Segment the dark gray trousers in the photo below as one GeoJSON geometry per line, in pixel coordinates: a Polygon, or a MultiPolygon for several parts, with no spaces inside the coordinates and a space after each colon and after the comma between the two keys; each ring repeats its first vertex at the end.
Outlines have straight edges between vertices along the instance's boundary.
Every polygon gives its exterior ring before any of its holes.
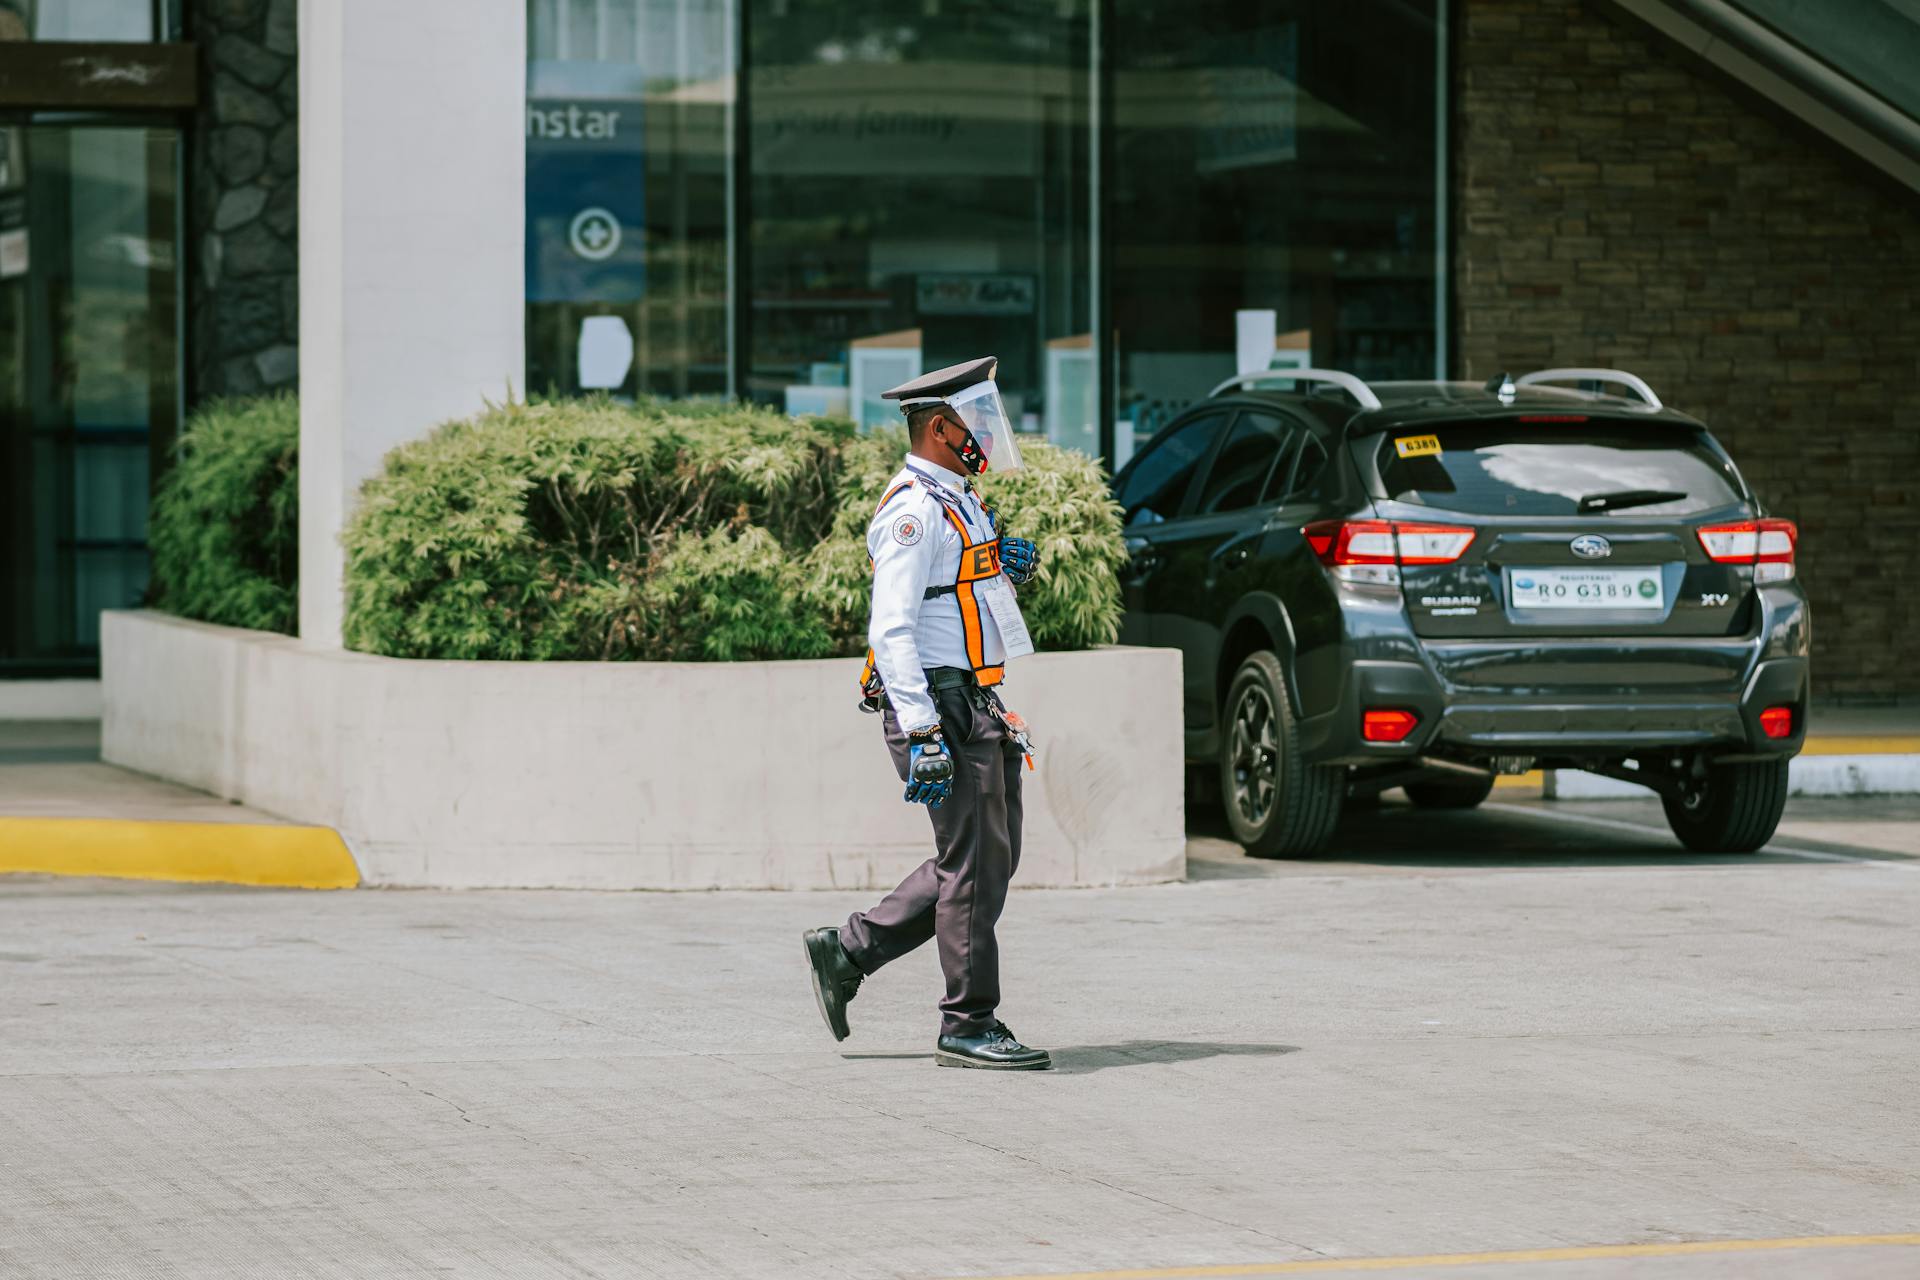
{"type": "MultiPolygon", "coordinates": [[[[851,915],[839,938],[856,966],[869,974],[934,937],[946,983],[946,994],[940,1003],[943,1034],[976,1035],[992,1028],[1000,995],[996,925],[1019,860],[1022,822],[1021,773],[1023,757],[998,720],[975,703],[980,691],[964,688],[938,691],[934,696],[955,768],[952,796],[939,807],[929,809],[937,852],[871,910],[851,915]]],[[[892,709],[882,714],[884,737],[902,782],[907,776],[910,752],[892,709]]]]}

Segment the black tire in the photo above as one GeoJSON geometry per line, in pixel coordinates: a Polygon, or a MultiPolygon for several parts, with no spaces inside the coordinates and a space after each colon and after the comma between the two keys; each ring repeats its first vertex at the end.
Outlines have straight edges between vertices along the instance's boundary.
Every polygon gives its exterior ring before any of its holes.
{"type": "Polygon", "coordinates": [[[1347,783],[1345,767],[1307,765],[1301,757],[1296,726],[1280,662],[1272,652],[1262,651],[1251,655],[1234,675],[1224,707],[1220,779],[1223,806],[1232,833],[1250,856],[1268,858],[1311,856],[1321,850],[1338,824],[1347,783]]]}
{"type": "Polygon", "coordinates": [[[1683,795],[1662,797],[1670,828],[1687,848],[1701,853],[1748,853],[1761,849],[1773,836],[1783,813],[1788,791],[1789,765],[1785,759],[1712,765],[1703,784],[1683,795]]]}
{"type": "Polygon", "coordinates": [[[1494,788],[1494,778],[1490,776],[1483,779],[1460,777],[1427,778],[1405,784],[1403,789],[1414,805],[1425,808],[1462,810],[1476,807],[1489,798],[1494,788]]]}

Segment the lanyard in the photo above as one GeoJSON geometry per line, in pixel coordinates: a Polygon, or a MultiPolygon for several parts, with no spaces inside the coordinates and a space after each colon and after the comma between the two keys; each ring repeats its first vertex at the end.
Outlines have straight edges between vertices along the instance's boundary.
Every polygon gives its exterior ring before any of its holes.
{"type": "MultiPolygon", "coordinates": [[[[909,463],[905,468],[935,487],[951,492],[950,488],[939,478],[909,463]]],[[[974,523],[963,495],[956,501],[962,519],[968,526],[969,537],[974,533],[974,523]]],[[[976,499],[986,517],[988,533],[993,532],[993,522],[990,508],[987,508],[983,500],[976,499]]],[[[969,482],[962,481],[968,485],[965,493],[970,495],[974,492],[969,482]]]]}

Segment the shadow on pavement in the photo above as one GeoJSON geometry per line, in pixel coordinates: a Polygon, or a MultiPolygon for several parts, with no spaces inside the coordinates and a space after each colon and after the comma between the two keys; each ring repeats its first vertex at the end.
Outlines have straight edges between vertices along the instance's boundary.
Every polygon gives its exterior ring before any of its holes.
{"type": "MultiPolygon", "coordinates": [[[[1595,806],[1498,797],[1473,811],[1426,810],[1396,800],[1348,809],[1325,854],[1311,859],[1258,860],[1246,857],[1234,843],[1221,810],[1215,805],[1189,804],[1189,880],[1264,878],[1344,865],[1448,869],[1686,866],[1735,867],[1815,860],[1796,858],[1794,846],[1867,858],[1887,858],[1886,851],[1846,844],[1844,822],[1831,822],[1820,837],[1799,831],[1779,836],[1768,850],[1753,855],[1698,854],[1685,849],[1668,833],[1657,801],[1607,801],[1595,806]]],[[[1798,801],[1789,804],[1787,819],[1814,807],[1798,801]]]]}
{"type": "MultiPolygon", "coordinates": [[[[1073,1046],[1051,1050],[1055,1074],[1087,1074],[1111,1068],[1179,1063],[1227,1056],[1276,1056],[1298,1052],[1300,1047],[1275,1043],[1133,1040],[1107,1045],[1073,1046]]],[[[932,1060],[932,1052],[841,1053],[842,1059],[854,1061],[932,1060]]]]}
{"type": "Polygon", "coordinates": [[[1110,1068],[1177,1063],[1227,1056],[1277,1056],[1298,1052],[1300,1047],[1275,1043],[1132,1040],[1109,1045],[1068,1047],[1051,1050],[1056,1074],[1086,1074],[1110,1068]]]}

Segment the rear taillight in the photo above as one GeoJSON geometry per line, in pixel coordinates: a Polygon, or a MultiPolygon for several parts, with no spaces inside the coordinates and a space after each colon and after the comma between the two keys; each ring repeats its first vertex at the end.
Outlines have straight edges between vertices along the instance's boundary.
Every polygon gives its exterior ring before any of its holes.
{"type": "Polygon", "coordinates": [[[1796,525],[1790,520],[1768,518],[1755,521],[1745,521],[1701,527],[1696,531],[1708,558],[1718,563],[1755,566],[1754,580],[1759,583],[1784,581],[1793,578],[1798,534],[1796,525]]]}
{"type": "Polygon", "coordinates": [[[1456,562],[1472,544],[1476,532],[1470,528],[1436,524],[1366,520],[1316,522],[1301,530],[1316,556],[1342,580],[1397,586],[1401,565],[1436,565],[1456,562]]]}
{"type": "Polygon", "coordinates": [[[1400,562],[1405,565],[1433,565],[1451,563],[1460,559],[1474,540],[1475,530],[1445,525],[1400,523],[1396,525],[1400,562]]]}
{"type": "Polygon", "coordinates": [[[1417,715],[1409,711],[1398,709],[1368,709],[1363,711],[1362,726],[1362,738],[1369,742],[1396,743],[1404,741],[1419,723],[1417,715]]]}
{"type": "Polygon", "coordinates": [[[1396,564],[1392,524],[1382,521],[1324,521],[1306,527],[1303,532],[1318,557],[1327,565],[1374,564],[1396,564]]]}
{"type": "Polygon", "coordinates": [[[1779,706],[1763,710],[1758,718],[1763,733],[1770,739],[1782,739],[1790,737],[1793,731],[1793,711],[1791,707],[1779,706]]]}

